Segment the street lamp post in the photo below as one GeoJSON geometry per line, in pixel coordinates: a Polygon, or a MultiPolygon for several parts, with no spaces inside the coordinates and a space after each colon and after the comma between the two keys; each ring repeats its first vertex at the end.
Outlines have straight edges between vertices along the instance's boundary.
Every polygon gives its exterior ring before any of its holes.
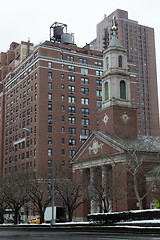
{"type": "MultiPolygon", "coordinates": [[[[51,223],[51,227],[55,224],[54,211],[54,142],[53,138],[50,138],[52,141],[52,216],[51,223]]],[[[43,134],[38,132],[33,132],[35,133],[47,139],[48,139],[48,137],[43,134]]],[[[23,130],[27,132],[31,132],[31,130],[26,128],[23,128],[23,130]]]]}

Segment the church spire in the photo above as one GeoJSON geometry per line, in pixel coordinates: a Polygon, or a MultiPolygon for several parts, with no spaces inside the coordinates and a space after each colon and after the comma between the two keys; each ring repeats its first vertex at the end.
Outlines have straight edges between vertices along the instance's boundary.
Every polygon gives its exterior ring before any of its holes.
{"type": "Polygon", "coordinates": [[[137,134],[137,128],[136,121],[137,123],[136,114],[136,107],[132,104],[131,100],[130,77],[128,71],[127,54],[127,50],[119,42],[116,32],[117,26],[116,28],[115,17],[113,20],[113,33],[111,41],[107,49],[103,53],[103,66],[102,89],[102,107],[99,111],[99,130],[108,132],[113,134],[120,135],[124,135],[125,137],[134,136],[137,134]],[[129,128],[129,130],[126,129],[129,128]]]}

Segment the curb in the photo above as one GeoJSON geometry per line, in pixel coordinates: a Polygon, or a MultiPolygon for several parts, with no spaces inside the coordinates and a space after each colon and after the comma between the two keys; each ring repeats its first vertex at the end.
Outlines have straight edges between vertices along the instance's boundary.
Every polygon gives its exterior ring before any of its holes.
{"type": "Polygon", "coordinates": [[[51,227],[48,225],[22,225],[0,225],[0,231],[46,231],[65,232],[86,232],[113,233],[122,233],[126,234],[129,233],[135,235],[141,235],[139,234],[146,235],[152,235],[160,236],[160,226],[156,227],[151,227],[153,226],[148,227],[136,226],[125,226],[125,227],[120,225],[118,226],[107,226],[94,224],[86,225],[79,224],[75,225],[76,224],[71,225],[67,224],[63,225],[59,225],[59,224],[52,227],[51,227]]]}

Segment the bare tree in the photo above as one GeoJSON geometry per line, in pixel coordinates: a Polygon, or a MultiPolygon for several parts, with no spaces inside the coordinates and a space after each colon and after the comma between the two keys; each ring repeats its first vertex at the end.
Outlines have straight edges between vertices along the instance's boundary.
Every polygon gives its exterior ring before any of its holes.
{"type": "Polygon", "coordinates": [[[5,201],[5,197],[3,191],[2,190],[2,186],[0,189],[0,222],[1,224],[4,223],[4,218],[5,210],[7,209],[8,205],[5,201]]]}
{"type": "Polygon", "coordinates": [[[76,209],[87,200],[87,196],[86,191],[87,193],[87,189],[83,184],[83,180],[79,182],[74,181],[74,179],[73,178],[69,176],[69,169],[64,176],[56,176],[55,183],[55,189],[57,198],[61,199],[63,206],[65,206],[67,210],[68,214],[68,220],[69,222],[72,221],[74,210],[76,209]]]}
{"type": "Polygon", "coordinates": [[[28,197],[26,189],[26,183],[28,179],[28,174],[22,171],[18,171],[20,172],[13,173],[7,177],[3,179],[2,186],[1,190],[2,190],[3,197],[3,201],[11,208],[14,213],[14,223],[17,224],[20,222],[20,216],[19,211],[20,209],[24,204],[27,201],[28,197]]]}
{"type": "Polygon", "coordinates": [[[33,205],[36,207],[36,211],[37,211],[40,217],[40,223],[44,223],[44,214],[47,207],[51,201],[52,196],[51,193],[51,183],[50,179],[48,179],[44,176],[41,175],[41,178],[39,175],[38,179],[33,173],[32,176],[29,181],[29,187],[27,191],[28,196],[30,200],[32,200],[33,205]]]}
{"type": "MultiPolygon", "coordinates": [[[[94,171],[94,180],[90,179],[90,181],[88,187],[88,192],[89,198],[91,202],[94,206],[96,212],[106,213],[112,210],[113,207],[118,201],[123,199],[125,194],[126,194],[126,187],[121,184],[121,178],[123,178],[123,175],[120,167],[118,167],[119,171],[118,170],[113,175],[112,171],[112,167],[114,166],[109,165],[105,165],[101,167],[96,167],[94,171]]],[[[112,158],[110,154],[109,159],[113,163],[112,158]]]]}
{"type": "Polygon", "coordinates": [[[146,174],[146,169],[152,169],[156,166],[156,162],[154,165],[154,160],[155,158],[157,161],[160,151],[158,144],[159,146],[159,138],[147,136],[142,136],[137,139],[128,143],[125,141],[124,147],[126,155],[126,161],[124,162],[125,170],[129,172],[131,174],[132,178],[133,187],[136,199],[138,201],[140,210],[143,209],[143,201],[149,193],[151,190],[155,182],[155,180],[153,180],[151,184],[147,187],[146,183],[146,179],[144,175],[146,174]],[[153,159],[152,161],[148,160],[148,156],[153,159]]]}
{"type": "Polygon", "coordinates": [[[88,188],[88,193],[90,201],[94,202],[96,206],[98,212],[105,212],[103,213],[109,212],[112,208],[112,182],[111,175],[109,169],[110,168],[106,168],[105,177],[105,179],[103,179],[103,184],[102,181],[102,175],[101,170],[100,168],[96,168],[95,174],[94,181],[90,181],[88,188]]]}

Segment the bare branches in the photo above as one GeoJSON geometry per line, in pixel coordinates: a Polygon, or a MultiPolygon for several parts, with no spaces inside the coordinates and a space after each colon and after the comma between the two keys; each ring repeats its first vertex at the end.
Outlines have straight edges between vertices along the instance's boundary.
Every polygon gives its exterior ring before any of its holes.
{"type": "Polygon", "coordinates": [[[83,186],[82,182],[76,183],[72,178],[64,177],[58,177],[57,175],[55,182],[55,187],[56,195],[67,209],[68,213],[68,221],[72,221],[73,214],[74,210],[87,200],[86,192],[86,188],[83,186]]]}

